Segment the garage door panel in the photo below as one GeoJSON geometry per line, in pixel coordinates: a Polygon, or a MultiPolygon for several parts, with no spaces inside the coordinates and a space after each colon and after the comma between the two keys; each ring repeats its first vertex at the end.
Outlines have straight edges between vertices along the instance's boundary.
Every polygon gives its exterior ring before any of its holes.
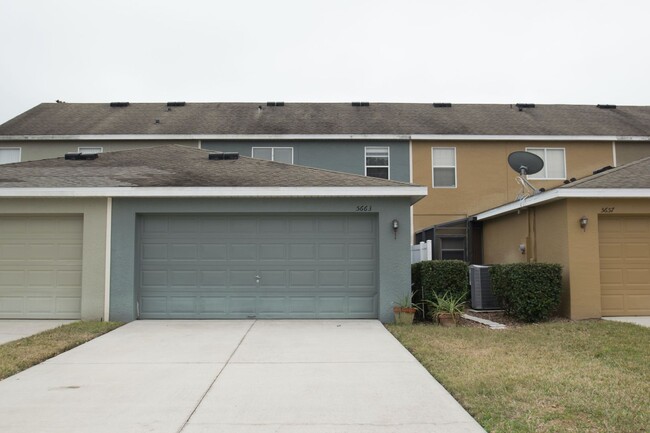
{"type": "Polygon", "coordinates": [[[346,245],[342,243],[335,244],[323,244],[319,245],[318,254],[319,259],[324,260],[332,260],[343,261],[347,259],[346,249],[346,245]]]}
{"type": "Polygon", "coordinates": [[[377,300],[375,296],[368,296],[364,297],[350,297],[349,303],[351,312],[356,313],[370,314],[377,307],[375,307],[377,300]]]}
{"type": "Polygon", "coordinates": [[[618,216],[616,217],[600,217],[599,222],[599,239],[602,316],[610,316],[641,315],[650,314],[650,217],[646,216],[640,217],[618,216]]]}
{"type": "Polygon", "coordinates": [[[269,318],[346,317],[377,317],[377,238],[375,218],[371,216],[226,216],[208,215],[183,217],[183,225],[172,222],[180,216],[168,215],[165,223],[158,214],[154,218],[155,224],[148,224],[149,215],[141,216],[139,236],[139,256],[141,318],[230,318],[265,317],[269,318]],[[206,231],[192,233],[187,228],[182,242],[185,253],[171,253],[171,246],[178,247],[181,243],[172,228],[184,227],[189,220],[206,231]],[[194,299],[193,308],[173,304],[169,298],[172,294],[194,299]],[[166,301],[157,300],[154,308],[146,306],[162,296],[166,301]],[[350,308],[350,301],[364,306],[350,308]]]}
{"type": "Polygon", "coordinates": [[[228,273],[226,270],[220,271],[211,271],[202,270],[200,273],[200,284],[202,287],[213,288],[224,288],[228,286],[228,273]]]}
{"type": "Polygon", "coordinates": [[[175,270],[170,272],[170,284],[177,287],[186,287],[193,288],[197,286],[198,281],[197,272],[193,271],[181,271],[175,270]]]}
{"type": "Polygon", "coordinates": [[[198,245],[194,244],[182,244],[174,243],[169,246],[169,258],[172,260],[178,260],[182,261],[187,260],[195,261],[198,257],[198,245]]]}
{"type": "Polygon", "coordinates": [[[200,313],[204,314],[209,313],[216,313],[221,314],[224,318],[227,311],[227,307],[228,299],[226,296],[203,296],[200,300],[200,313]]]}
{"type": "Polygon", "coordinates": [[[317,278],[316,271],[312,270],[297,270],[293,271],[289,271],[289,283],[290,287],[295,288],[313,289],[317,287],[317,278]]]}
{"type": "Polygon", "coordinates": [[[56,310],[57,314],[73,314],[79,311],[81,307],[81,297],[57,297],[55,300],[56,310]]]}
{"type": "Polygon", "coordinates": [[[236,261],[257,261],[257,245],[252,243],[240,244],[231,244],[229,250],[229,259],[236,261]]]}
{"type": "Polygon", "coordinates": [[[300,260],[310,261],[316,258],[316,246],[312,243],[307,244],[303,244],[291,243],[289,246],[290,256],[289,254],[289,259],[293,261],[300,260]]]}
{"type": "Polygon", "coordinates": [[[206,261],[223,261],[228,259],[228,248],[227,244],[208,243],[210,244],[200,244],[200,254],[201,260],[206,261]]]}
{"type": "Polygon", "coordinates": [[[633,294],[628,295],[626,299],[627,303],[626,307],[628,310],[635,311],[639,312],[639,314],[649,314],[645,311],[650,311],[650,294],[647,294],[647,288],[644,292],[637,295],[633,294]]]}

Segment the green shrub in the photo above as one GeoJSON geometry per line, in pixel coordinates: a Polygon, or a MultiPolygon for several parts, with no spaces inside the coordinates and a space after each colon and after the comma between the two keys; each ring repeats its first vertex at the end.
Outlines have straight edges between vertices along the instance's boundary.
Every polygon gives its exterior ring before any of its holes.
{"type": "Polygon", "coordinates": [[[546,263],[518,263],[514,264],[493,265],[489,270],[492,290],[504,307],[505,313],[519,320],[527,322],[536,322],[547,320],[559,305],[560,299],[562,272],[561,265],[546,263]]]}
{"type": "Polygon", "coordinates": [[[411,265],[411,285],[413,296],[413,303],[419,303],[422,301],[421,288],[421,264],[424,262],[419,262],[411,265]]]}
{"type": "Polygon", "coordinates": [[[468,295],[468,265],[464,261],[456,260],[436,260],[420,262],[420,282],[423,299],[433,302],[435,298],[434,293],[440,295],[447,293],[454,295],[468,295]]]}

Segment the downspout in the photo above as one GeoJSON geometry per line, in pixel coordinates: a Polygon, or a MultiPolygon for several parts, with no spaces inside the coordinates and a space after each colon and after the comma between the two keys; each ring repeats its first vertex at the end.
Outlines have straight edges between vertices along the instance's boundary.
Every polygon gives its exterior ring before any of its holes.
{"type": "Polygon", "coordinates": [[[110,321],[110,294],[111,272],[111,243],[112,221],[112,197],[108,197],[107,200],[106,227],[105,242],[106,242],[105,261],[104,303],[104,316],[103,321],[110,321]]]}
{"type": "Polygon", "coordinates": [[[537,263],[537,253],[536,230],[536,211],[535,207],[529,207],[528,210],[528,244],[526,247],[528,252],[527,257],[529,263],[537,263]]]}

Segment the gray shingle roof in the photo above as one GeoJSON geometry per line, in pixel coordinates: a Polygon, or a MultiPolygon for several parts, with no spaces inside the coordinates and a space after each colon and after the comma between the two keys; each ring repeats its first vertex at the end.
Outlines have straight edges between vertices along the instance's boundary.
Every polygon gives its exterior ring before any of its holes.
{"type": "Polygon", "coordinates": [[[181,107],[167,107],[166,103],[136,103],[120,108],[110,107],[109,103],[43,103],[12,119],[0,126],[0,136],[37,135],[192,134],[222,135],[241,134],[376,134],[399,135],[425,134],[460,135],[523,135],[650,136],[650,106],[620,106],[615,109],[600,109],[595,106],[577,105],[540,105],[520,111],[515,105],[477,104],[455,104],[450,108],[435,108],[432,104],[372,103],[367,107],[358,107],[343,103],[289,103],[281,107],[269,107],[264,103],[189,103],[181,107]]]}
{"type": "Polygon", "coordinates": [[[593,188],[618,189],[637,188],[650,188],[650,157],[648,157],[604,172],[581,179],[569,184],[564,185],[560,188],[588,189],[593,188]]]}
{"type": "Polygon", "coordinates": [[[240,156],[238,160],[208,160],[209,151],[178,145],[165,145],[152,148],[145,148],[104,153],[94,160],[68,160],[57,158],[0,165],[0,188],[132,187],[371,187],[410,186],[406,183],[275,162],[240,156]]]}

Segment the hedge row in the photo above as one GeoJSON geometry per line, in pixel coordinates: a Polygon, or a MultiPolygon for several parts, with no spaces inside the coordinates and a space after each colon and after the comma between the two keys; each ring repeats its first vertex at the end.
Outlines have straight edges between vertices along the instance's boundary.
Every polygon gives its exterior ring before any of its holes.
{"type": "Polygon", "coordinates": [[[492,290],[502,304],[506,314],[524,322],[536,322],[546,320],[557,310],[560,302],[562,265],[546,263],[519,263],[494,265],[489,269],[491,280],[492,290]]]}
{"type": "Polygon", "coordinates": [[[412,265],[412,282],[414,295],[413,299],[415,303],[420,303],[423,299],[432,301],[434,298],[434,292],[441,296],[445,293],[450,293],[456,295],[467,295],[469,287],[468,283],[468,265],[464,261],[456,260],[437,260],[433,261],[424,261],[412,265]]]}

